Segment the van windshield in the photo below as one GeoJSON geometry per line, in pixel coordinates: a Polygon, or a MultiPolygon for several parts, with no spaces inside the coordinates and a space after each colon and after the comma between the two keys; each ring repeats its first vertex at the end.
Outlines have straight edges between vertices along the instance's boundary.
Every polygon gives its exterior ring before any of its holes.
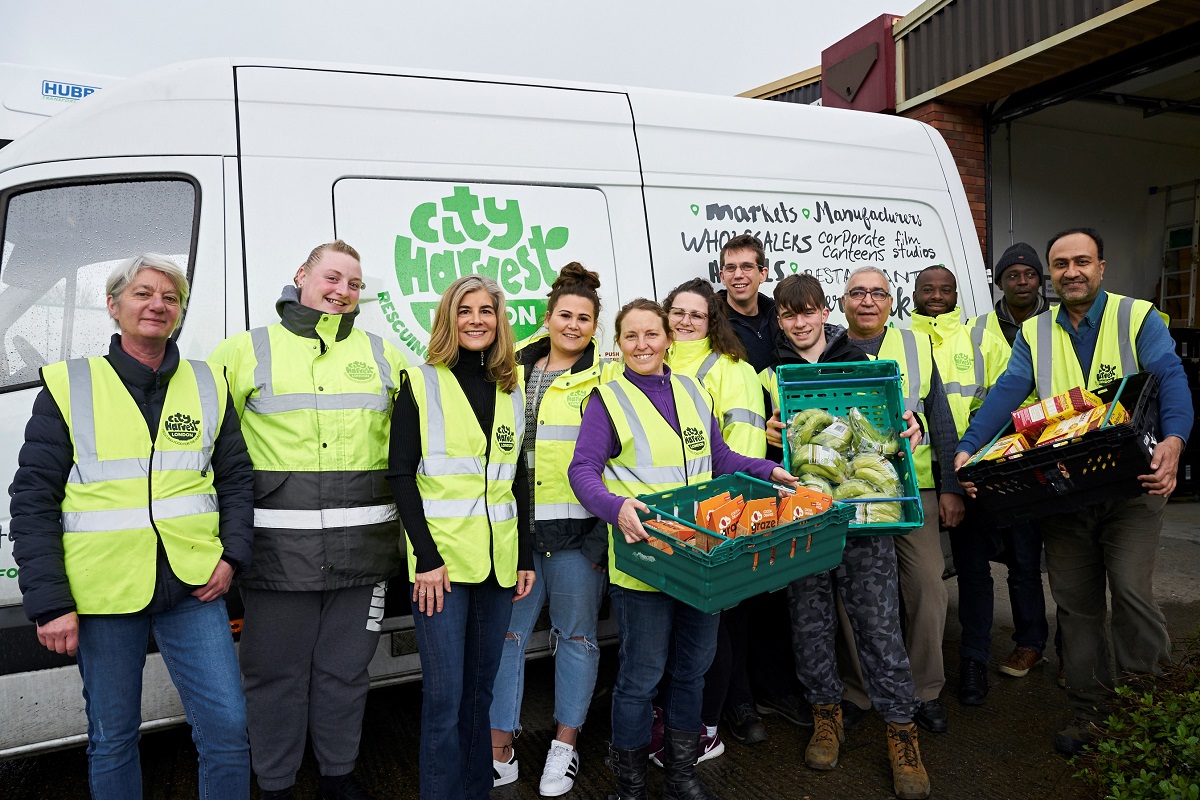
{"type": "Polygon", "coordinates": [[[37,383],[39,367],[64,359],[104,354],[115,327],[106,310],[105,282],[117,262],[149,251],[168,255],[191,274],[190,255],[195,219],[196,189],[190,181],[181,179],[125,180],[18,188],[0,199],[4,251],[0,257],[0,332],[4,338],[0,354],[0,393],[37,383]]]}

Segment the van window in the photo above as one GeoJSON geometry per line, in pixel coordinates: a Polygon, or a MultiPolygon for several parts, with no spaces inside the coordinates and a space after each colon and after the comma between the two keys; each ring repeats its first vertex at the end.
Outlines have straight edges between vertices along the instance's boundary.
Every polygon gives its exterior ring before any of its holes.
{"type": "Polygon", "coordinates": [[[190,180],[176,178],[45,185],[17,188],[0,197],[3,251],[0,263],[0,331],[4,341],[0,353],[0,392],[21,388],[39,381],[38,368],[67,358],[103,355],[115,327],[106,310],[105,282],[118,261],[152,251],[168,255],[191,274],[190,257],[196,220],[197,189],[190,180]]]}

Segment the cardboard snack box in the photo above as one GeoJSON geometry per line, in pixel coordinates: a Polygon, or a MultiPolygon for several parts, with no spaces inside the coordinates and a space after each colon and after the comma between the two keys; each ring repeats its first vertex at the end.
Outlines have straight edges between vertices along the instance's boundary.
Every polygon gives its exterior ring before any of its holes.
{"type": "Polygon", "coordinates": [[[1024,434],[1020,433],[1013,433],[999,438],[989,446],[982,449],[977,454],[979,461],[995,461],[1013,453],[1029,449],[1030,445],[1024,434]]]}
{"type": "Polygon", "coordinates": [[[709,527],[717,533],[729,537],[736,536],[736,525],[743,514],[743,510],[746,505],[741,494],[722,505],[711,513],[710,519],[712,523],[709,527]]]}
{"type": "Polygon", "coordinates": [[[745,505],[736,528],[736,535],[741,536],[754,535],[767,532],[776,527],[777,523],[775,498],[770,497],[752,500],[745,505]]]}
{"type": "MultiPolygon", "coordinates": [[[[1097,429],[1101,426],[1109,409],[1109,405],[1102,405],[1087,412],[1060,420],[1048,426],[1038,439],[1037,446],[1041,446],[1082,435],[1089,431],[1097,429]]],[[[1128,420],[1128,415],[1120,403],[1115,402],[1110,420],[1111,425],[1122,424],[1128,420]]]]}
{"type": "Polygon", "coordinates": [[[1014,411],[1012,417],[1016,431],[1024,434],[1029,441],[1037,441],[1046,427],[1058,421],[1090,410],[1104,404],[1097,395],[1080,387],[1075,387],[1069,391],[1014,411]]]}
{"type": "Polygon", "coordinates": [[[715,524],[712,518],[713,512],[730,500],[730,494],[726,491],[698,503],[695,515],[695,520],[697,525],[701,525],[711,530],[716,531],[715,524]]]}

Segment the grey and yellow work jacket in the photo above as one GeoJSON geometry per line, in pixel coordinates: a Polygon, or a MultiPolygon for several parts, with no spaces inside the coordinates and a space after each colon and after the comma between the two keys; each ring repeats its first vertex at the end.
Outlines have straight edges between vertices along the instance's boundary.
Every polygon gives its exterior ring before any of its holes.
{"type": "Polygon", "coordinates": [[[335,589],[374,583],[402,573],[402,527],[386,480],[392,395],[407,360],[392,344],[352,327],[358,310],[340,316],[301,306],[296,289],[286,286],[277,307],[282,322],[231,337],[217,347],[209,361],[224,366],[255,472],[254,559],[241,584],[253,588],[294,591],[335,589]]]}

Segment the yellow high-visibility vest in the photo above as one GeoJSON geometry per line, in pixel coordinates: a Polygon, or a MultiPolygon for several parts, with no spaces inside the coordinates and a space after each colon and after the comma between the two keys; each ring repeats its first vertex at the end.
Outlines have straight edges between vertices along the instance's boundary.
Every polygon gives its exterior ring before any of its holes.
{"type": "MultiPolygon", "coordinates": [[[[902,394],[905,410],[911,411],[919,417],[927,439],[930,434],[925,416],[925,404],[930,388],[933,366],[932,343],[927,335],[906,329],[888,327],[876,358],[880,360],[893,360],[898,363],[902,376],[902,394]]],[[[920,489],[934,489],[931,446],[924,442],[913,451],[913,459],[920,489]]]]}
{"type": "Polygon", "coordinates": [[[156,580],[157,544],[160,540],[173,573],[186,585],[207,584],[224,549],[218,536],[219,512],[211,467],[212,451],[226,411],[228,391],[224,376],[204,362],[181,360],[168,384],[158,429],[152,440],[138,405],[106,359],[100,357],[55,363],[42,369],[43,378],[70,431],[74,460],[62,504],[64,565],[78,614],[128,614],[144,609],[152,598],[156,580]]]}
{"type": "Polygon", "coordinates": [[[734,451],[749,457],[762,458],[766,453],[764,402],[753,368],[747,360],[736,361],[713,351],[709,339],[705,336],[702,340],[683,342],[677,341],[671,346],[666,362],[674,373],[692,376],[710,393],[726,444],[734,451]]]}
{"type": "Polygon", "coordinates": [[[933,345],[933,353],[960,439],[967,429],[971,416],[983,403],[990,389],[1005,370],[1011,351],[1002,338],[997,338],[983,326],[969,327],[962,325],[959,308],[933,318],[913,313],[911,329],[929,336],[933,345]]]}

